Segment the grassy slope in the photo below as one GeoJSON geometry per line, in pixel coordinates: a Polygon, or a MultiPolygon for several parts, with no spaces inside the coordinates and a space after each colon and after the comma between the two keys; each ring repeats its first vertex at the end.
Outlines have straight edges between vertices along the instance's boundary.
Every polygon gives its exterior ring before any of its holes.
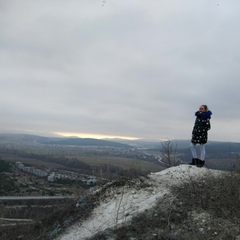
{"type": "MultiPolygon", "coordinates": [[[[96,155],[86,154],[88,155],[72,156],[68,156],[65,158],[74,158],[84,162],[92,166],[98,166],[102,165],[107,164],[125,169],[129,169],[132,168],[137,169],[143,171],[150,171],[154,172],[161,171],[163,168],[160,166],[146,161],[130,158],[117,157],[113,156],[96,155]]],[[[8,154],[4,154],[3,156],[2,154],[2,159],[9,162],[21,162],[25,164],[31,164],[37,166],[44,166],[48,168],[67,168],[62,165],[54,163],[47,162],[31,158],[29,158],[19,157],[14,155],[8,154]]]]}

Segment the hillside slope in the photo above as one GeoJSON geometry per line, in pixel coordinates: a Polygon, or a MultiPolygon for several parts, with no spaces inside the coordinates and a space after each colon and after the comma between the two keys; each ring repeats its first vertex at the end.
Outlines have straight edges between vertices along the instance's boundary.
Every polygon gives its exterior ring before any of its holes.
{"type": "Polygon", "coordinates": [[[98,139],[90,138],[67,137],[44,137],[35,135],[25,134],[1,134],[0,132],[0,144],[9,143],[7,144],[30,145],[34,144],[65,145],[86,146],[90,146],[101,147],[106,146],[106,147],[127,148],[131,148],[129,145],[113,141],[107,140],[98,139]]]}
{"type": "MultiPolygon", "coordinates": [[[[69,228],[55,240],[81,240],[90,238],[99,233],[110,229],[114,229],[128,225],[134,218],[136,218],[143,213],[149,212],[160,203],[163,204],[169,204],[174,196],[170,189],[173,186],[177,186],[209,175],[218,176],[225,173],[224,172],[205,168],[198,168],[194,166],[186,165],[181,165],[169,168],[160,172],[152,174],[146,177],[142,177],[129,184],[122,186],[117,186],[109,185],[109,187],[105,193],[101,195],[101,199],[100,204],[96,207],[88,218],[81,222],[79,222],[69,228]]],[[[94,238],[97,239],[106,239],[104,238],[94,238]]],[[[151,239],[158,239],[156,238],[148,238],[151,239]]],[[[156,216],[158,219],[160,216],[156,216]]]]}

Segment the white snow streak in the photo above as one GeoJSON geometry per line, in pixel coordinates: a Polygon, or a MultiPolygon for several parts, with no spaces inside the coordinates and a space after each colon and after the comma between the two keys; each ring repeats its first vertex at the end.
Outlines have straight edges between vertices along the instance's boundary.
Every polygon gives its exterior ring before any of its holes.
{"type": "Polygon", "coordinates": [[[95,234],[108,228],[112,228],[128,222],[133,217],[147,209],[154,207],[158,200],[160,200],[165,194],[169,193],[169,187],[173,185],[179,184],[201,176],[212,174],[219,174],[221,171],[206,169],[208,168],[198,168],[194,166],[186,165],[179,165],[179,166],[166,169],[160,172],[154,173],[149,175],[149,179],[145,179],[147,187],[136,190],[135,188],[125,187],[119,187],[110,193],[108,197],[102,201],[98,207],[94,209],[94,210],[90,217],[82,222],[77,223],[71,227],[55,240],[83,240],[92,236],[95,234]]]}

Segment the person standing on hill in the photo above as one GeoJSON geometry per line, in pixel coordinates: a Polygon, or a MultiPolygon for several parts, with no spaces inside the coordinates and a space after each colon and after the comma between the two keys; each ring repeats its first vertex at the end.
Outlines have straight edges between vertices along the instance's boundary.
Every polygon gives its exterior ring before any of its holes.
{"type": "Polygon", "coordinates": [[[202,105],[198,108],[200,109],[195,114],[196,118],[192,133],[191,145],[190,145],[192,156],[192,161],[189,165],[195,165],[198,167],[203,167],[205,163],[205,144],[207,143],[208,137],[208,132],[211,128],[210,120],[211,118],[212,112],[209,110],[207,105],[202,105]],[[197,157],[196,145],[200,143],[200,158],[197,157]]]}

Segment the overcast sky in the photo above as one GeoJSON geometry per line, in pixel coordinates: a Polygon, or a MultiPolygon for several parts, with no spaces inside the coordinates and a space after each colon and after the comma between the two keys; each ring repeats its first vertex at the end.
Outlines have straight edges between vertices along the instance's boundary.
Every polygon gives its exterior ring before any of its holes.
{"type": "Polygon", "coordinates": [[[240,13],[240,0],[104,0],[0,0],[0,7],[0,120],[0,132],[15,132],[42,135],[52,135],[56,133],[86,137],[107,136],[153,139],[190,139],[195,118],[194,114],[201,104],[207,104],[212,112],[212,128],[209,134],[209,140],[224,141],[240,141],[239,107],[240,101],[240,13]]]}

